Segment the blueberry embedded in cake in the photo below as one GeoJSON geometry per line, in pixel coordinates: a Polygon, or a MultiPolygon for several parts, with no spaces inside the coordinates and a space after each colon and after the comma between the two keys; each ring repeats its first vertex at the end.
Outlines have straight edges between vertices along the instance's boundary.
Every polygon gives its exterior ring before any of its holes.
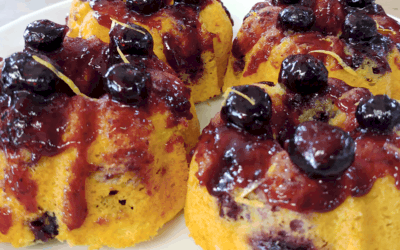
{"type": "Polygon", "coordinates": [[[185,214],[186,223],[195,241],[204,249],[259,249],[373,249],[396,247],[395,232],[387,223],[397,221],[400,215],[397,211],[399,196],[398,142],[399,116],[399,103],[385,95],[372,95],[368,89],[351,87],[341,80],[328,78],[321,60],[304,54],[287,57],[282,64],[278,83],[274,85],[259,83],[228,88],[221,111],[204,130],[197,145],[191,165],[185,214]],[[271,104],[265,103],[265,110],[270,110],[271,116],[265,115],[263,128],[255,133],[247,126],[243,126],[245,119],[258,118],[255,110],[261,97],[265,100],[271,99],[271,104]],[[234,96],[236,101],[233,106],[227,101],[234,96]],[[226,118],[232,115],[236,120],[226,118]]]}
{"type": "Polygon", "coordinates": [[[197,139],[199,129],[190,91],[169,66],[157,58],[152,51],[153,41],[149,33],[137,25],[115,23],[109,38],[115,42],[108,44],[96,38],[86,39],[66,37],[67,27],[47,20],[39,20],[28,25],[24,35],[26,43],[24,51],[15,53],[4,59],[1,73],[0,118],[0,242],[7,242],[18,248],[55,239],[67,242],[71,245],[86,245],[96,248],[107,246],[118,248],[130,246],[153,237],[161,226],[171,219],[183,208],[186,192],[188,156],[197,139]]]}

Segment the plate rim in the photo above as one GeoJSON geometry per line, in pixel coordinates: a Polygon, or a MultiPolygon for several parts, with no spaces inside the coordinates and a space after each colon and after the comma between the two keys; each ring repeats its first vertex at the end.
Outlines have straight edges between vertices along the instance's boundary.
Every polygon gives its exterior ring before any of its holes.
{"type": "Polygon", "coordinates": [[[49,11],[54,8],[59,8],[63,5],[70,4],[72,3],[72,0],[63,0],[63,1],[51,5],[22,16],[2,26],[0,26],[0,33],[3,32],[4,32],[8,29],[13,28],[11,27],[19,24],[17,23],[23,22],[36,16],[42,14],[40,13],[49,11]]]}

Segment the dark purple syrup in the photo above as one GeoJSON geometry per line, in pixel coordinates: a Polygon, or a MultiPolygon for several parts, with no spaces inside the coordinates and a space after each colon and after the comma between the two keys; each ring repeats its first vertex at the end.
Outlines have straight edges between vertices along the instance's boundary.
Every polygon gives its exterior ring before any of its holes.
{"type": "MultiPolygon", "coordinates": [[[[199,170],[197,174],[200,184],[206,187],[209,193],[219,199],[221,206],[221,212],[231,208],[238,212],[232,218],[237,218],[241,206],[233,202],[224,205],[224,200],[232,195],[232,191],[238,188],[245,188],[256,182],[261,182],[254,191],[263,202],[303,213],[316,212],[327,212],[336,208],[349,196],[358,197],[368,193],[376,179],[390,175],[396,179],[396,187],[400,188],[400,173],[398,167],[400,163],[396,149],[400,147],[400,136],[395,132],[388,134],[375,134],[361,131],[355,118],[355,111],[359,101],[370,98],[371,94],[368,90],[349,87],[341,81],[329,78],[328,87],[324,90],[312,95],[302,96],[288,91],[282,98],[282,104],[278,106],[273,105],[273,113],[271,121],[272,129],[277,136],[277,140],[259,138],[227,125],[218,115],[214,118],[209,126],[205,128],[198,144],[196,159],[199,164],[199,170]],[[304,172],[292,163],[287,152],[288,141],[296,126],[301,123],[302,115],[306,110],[317,108],[316,103],[326,101],[337,105],[342,112],[346,113],[347,118],[343,129],[348,132],[355,142],[356,148],[354,161],[344,173],[334,178],[326,178],[312,179],[304,172]],[[272,173],[267,175],[271,163],[275,163],[277,167],[272,173]],[[209,162],[210,166],[203,166],[203,162],[209,162]]],[[[318,122],[321,117],[317,115],[307,118],[318,122]]],[[[329,111],[325,123],[335,115],[329,111]]]]}
{"type": "MultiPolygon", "coordinates": [[[[202,32],[199,20],[199,12],[213,2],[209,0],[200,1],[200,3],[195,5],[182,3],[178,3],[171,5],[167,5],[156,12],[148,15],[144,15],[128,9],[124,1],[118,0],[107,1],[105,0],[99,0],[97,1],[90,1],[91,6],[95,12],[95,17],[100,25],[110,29],[112,22],[110,18],[114,18],[121,22],[126,23],[131,22],[138,23],[142,23],[151,28],[161,30],[162,28],[161,16],[168,16],[175,25],[175,30],[179,30],[179,35],[169,32],[161,34],[164,46],[164,51],[168,64],[180,75],[189,76],[190,82],[195,82],[203,75],[205,61],[204,63],[200,55],[206,51],[213,51],[213,40],[214,34],[202,32]]],[[[88,0],[80,0],[85,3],[88,0]]]]}
{"type": "MultiPolygon", "coordinates": [[[[60,48],[52,52],[43,52],[60,66],[60,71],[68,77],[87,95],[102,98],[95,100],[87,99],[80,96],[73,96],[72,92],[66,85],[50,96],[42,99],[26,91],[15,92],[9,95],[0,95],[0,145],[5,153],[8,164],[5,170],[4,189],[7,194],[15,197],[29,213],[38,213],[37,196],[37,183],[31,178],[31,172],[37,162],[44,156],[54,156],[74,147],[78,152],[71,168],[72,174],[65,192],[64,215],[62,219],[70,231],[81,227],[85,220],[88,212],[85,194],[85,183],[87,178],[97,171],[106,171],[102,168],[90,164],[86,161],[88,148],[98,135],[99,130],[105,119],[110,123],[110,127],[101,129],[110,139],[130,129],[134,131],[141,131],[140,135],[130,139],[130,144],[116,151],[104,155],[104,160],[110,164],[123,159],[130,166],[123,170],[136,172],[145,185],[152,186],[148,179],[148,167],[153,161],[153,155],[149,153],[147,138],[154,129],[149,119],[152,114],[170,112],[168,126],[173,126],[192,119],[190,99],[190,92],[173,73],[172,69],[153,55],[145,57],[126,56],[134,64],[141,64],[141,70],[150,73],[151,81],[147,87],[149,91],[145,105],[138,107],[122,104],[110,98],[103,88],[102,77],[112,62],[108,45],[95,38],[86,40],[78,38],[66,38],[60,48]],[[67,128],[69,132],[68,138],[63,138],[67,128]],[[26,151],[30,153],[27,160],[26,151]]],[[[0,232],[6,232],[12,226],[11,215],[3,208],[0,212],[0,232]]],[[[38,228],[38,239],[46,239],[38,228]]]]}
{"type": "MultiPolygon", "coordinates": [[[[377,65],[373,70],[375,74],[383,74],[391,71],[387,58],[388,53],[399,43],[400,37],[397,32],[400,30],[400,24],[395,20],[386,15],[384,11],[379,11],[378,4],[375,10],[371,10],[371,6],[360,9],[349,8],[344,2],[326,0],[312,1],[300,1],[301,5],[312,8],[316,17],[316,22],[310,30],[291,33],[284,32],[278,22],[278,15],[285,8],[289,6],[273,0],[268,0],[265,2],[256,4],[246,17],[241,29],[242,36],[234,39],[232,53],[235,59],[233,65],[235,72],[242,71],[247,63],[247,69],[243,73],[244,77],[255,74],[260,64],[267,61],[271,52],[272,48],[280,44],[283,38],[291,39],[296,46],[286,47],[287,55],[295,53],[306,54],[313,50],[326,50],[334,52],[342,58],[346,64],[355,69],[359,68],[365,58],[372,59],[377,65]],[[337,35],[341,33],[345,20],[346,15],[352,11],[358,11],[366,14],[376,20],[380,26],[379,32],[372,40],[351,43],[342,38],[338,39],[337,35]],[[244,57],[254,46],[261,39],[265,39],[264,49],[254,54],[248,59],[250,61],[244,61],[244,57]],[[323,40],[327,35],[332,41],[323,40]],[[382,29],[392,30],[393,32],[382,31],[382,29]],[[346,49],[350,50],[350,53],[345,53],[346,49]],[[267,33],[265,27],[269,27],[267,33]]],[[[318,55],[319,59],[323,60],[328,55],[318,55]]],[[[276,65],[277,70],[280,65],[276,65]]],[[[341,69],[340,65],[336,66],[341,69]]],[[[395,64],[399,67],[399,63],[395,64]]]]}

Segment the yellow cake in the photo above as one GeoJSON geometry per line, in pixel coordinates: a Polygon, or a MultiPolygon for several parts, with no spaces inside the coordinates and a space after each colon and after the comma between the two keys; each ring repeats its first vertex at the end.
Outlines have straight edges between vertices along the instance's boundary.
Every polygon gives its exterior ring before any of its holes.
{"type": "MultiPolygon", "coordinates": [[[[88,38],[94,35],[104,42],[111,42],[108,35],[113,18],[123,23],[134,23],[144,27],[150,32],[154,40],[154,53],[162,60],[168,63],[178,74],[191,90],[195,103],[203,101],[220,94],[232,40],[232,25],[229,14],[219,0],[183,1],[163,1],[159,0],[147,1],[149,5],[154,4],[154,9],[146,10],[136,10],[134,1],[88,1],[74,0],[72,4],[68,24],[70,28],[68,35],[72,37],[88,38]]],[[[146,1],[142,1],[144,6],[146,1]]]]}
{"type": "MultiPolygon", "coordinates": [[[[0,125],[1,148],[0,153],[0,242],[10,243],[15,247],[25,247],[54,238],[72,245],[86,245],[94,249],[106,246],[117,248],[128,247],[152,238],[163,225],[174,217],[184,207],[188,174],[188,156],[198,137],[199,127],[190,91],[168,66],[151,53],[141,58],[129,55],[108,53],[102,54],[111,47],[97,39],[64,38],[66,27],[42,19],[29,25],[26,34],[39,29],[43,34],[44,40],[26,39],[25,52],[18,52],[5,59],[1,74],[2,97],[0,107],[2,118],[0,125]],[[47,47],[40,47],[45,41],[47,47]],[[87,54],[82,55],[82,47],[87,54]]],[[[124,32],[131,31],[118,27],[124,32]]]]}
{"type": "Polygon", "coordinates": [[[267,1],[256,4],[246,17],[234,41],[226,75],[224,81],[224,91],[229,87],[263,81],[277,82],[280,64],[287,56],[293,54],[311,54],[322,60],[329,71],[329,76],[346,81],[350,86],[369,88],[373,94],[387,94],[393,98],[400,99],[400,92],[396,83],[400,78],[399,50],[400,32],[400,26],[397,21],[386,15],[381,6],[371,1],[353,1],[319,0],[312,2],[303,2],[299,5],[282,4],[283,1],[267,1]]]}
{"type": "MultiPolygon", "coordinates": [[[[185,213],[186,223],[195,242],[204,249],[248,249],[345,250],[399,249],[400,211],[399,173],[398,164],[400,103],[383,95],[373,95],[366,89],[352,87],[340,80],[323,76],[318,80],[324,84],[313,90],[296,89],[281,70],[279,79],[283,79],[279,84],[264,83],[228,88],[222,109],[203,131],[191,162],[185,213]]],[[[315,61],[306,55],[298,55],[296,61],[291,57],[284,59],[292,64],[292,70],[287,74],[294,74],[298,69],[303,77],[295,84],[304,88],[311,85],[304,80],[311,71],[303,71],[305,62],[312,66],[315,61]]],[[[317,61],[317,67],[323,63],[317,61]]]]}

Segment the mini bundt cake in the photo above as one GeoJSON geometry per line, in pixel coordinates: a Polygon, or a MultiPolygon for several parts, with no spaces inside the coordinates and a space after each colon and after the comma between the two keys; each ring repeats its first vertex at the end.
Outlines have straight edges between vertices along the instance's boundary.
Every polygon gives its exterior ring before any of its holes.
{"type": "Polygon", "coordinates": [[[372,95],[368,89],[351,87],[341,80],[329,78],[323,62],[307,54],[289,56],[284,61],[279,75],[280,81],[276,85],[267,82],[233,87],[228,90],[221,110],[204,130],[192,158],[185,212],[186,223],[195,242],[204,249],[254,250],[277,249],[304,250],[358,250],[399,249],[400,215],[399,167],[400,104],[386,95],[372,95]]]}
{"type": "MultiPolygon", "coordinates": [[[[86,38],[96,36],[104,42],[111,42],[108,35],[113,19],[123,23],[133,23],[144,27],[150,32],[154,39],[154,53],[162,60],[170,65],[191,90],[195,102],[201,102],[220,94],[228,60],[228,56],[232,42],[232,23],[229,12],[225,8],[220,0],[149,0],[145,1],[129,0],[101,0],[97,1],[73,0],[68,23],[70,30],[68,36],[86,38]]],[[[132,39],[127,36],[127,40],[132,39]]]]}
{"type": "MultiPolygon", "coordinates": [[[[199,132],[198,124],[189,90],[172,69],[156,57],[151,50],[141,50],[142,46],[128,48],[121,37],[138,33],[151,37],[144,29],[134,25],[128,27],[115,25],[110,35],[115,42],[107,45],[96,38],[86,39],[64,37],[69,28],[44,20],[30,23],[25,32],[25,50],[13,54],[4,60],[1,72],[0,125],[0,242],[7,242],[16,247],[23,247],[55,238],[73,245],[89,245],[92,249],[107,246],[117,248],[127,247],[155,236],[160,227],[175,216],[184,207],[187,185],[189,152],[196,142],[199,132]]],[[[152,47],[151,40],[147,39],[146,46],[152,47]]]]}
{"type": "Polygon", "coordinates": [[[230,87],[264,81],[277,82],[280,64],[288,56],[294,54],[311,54],[323,61],[329,72],[330,77],[340,79],[352,86],[368,88],[374,94],[386,94],[395,99],[400,99],[400,91],[398,81],[400,81],[400,24],[385,13],[382,7],[371,0],[268,0],[256,4],[246,16],[237,36],[234,40],[224,84],[224,90],[230,87]]]}

